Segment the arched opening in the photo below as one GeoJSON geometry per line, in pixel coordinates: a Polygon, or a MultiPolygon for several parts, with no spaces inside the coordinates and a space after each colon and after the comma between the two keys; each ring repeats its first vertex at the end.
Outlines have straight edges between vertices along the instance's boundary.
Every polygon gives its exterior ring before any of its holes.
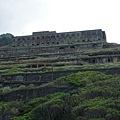
{"type": "Polygon", "coordinates": [[[94,60],[93,58],[92,63],[95,64],[96,62],[95,58],[94,60]]]}
{"type": "Polygon", "coordinates": [[[25,67],[29,68],[32,66],[29,65],[25,67]]]}
{"type": "Polygon", "coordinates": [[[59,42],[56,43],[59,44],[59,42]]]}
{"type": "Polygon", "coordinates": [[[69,34],[67,34],[66,37],[66,39],[70,39],[71,38],[69,34]]]}
{"type": "Polygon", "coordinates": [[[44,65],[43,64],[39,64],[38,67],[43,67],[44,65]]]}
{"type": "Polygon", "coordinates": [[[32,65],[32,68],[37,68],[37,65],[32,65]]]}
{"type": "Polygon", "coordinates": [[[86,41],[91,42],[91,40],[89,39],[86,41]]]}
{"type": "Polygon", "coordinates": [[[25,40],[25,38],[22,38],[22,40],[25,40]]]}
{"type": "Polygon", "coordinates": [[[60,39],[61,38],[60,35],[57,35],[57,38],[60,39]]]}
{"type": "Polygon", "coordinates": [[[72,34],[71,37],[73,40],[75,38],[75,34],[72,34]]]}
{"type": "Polygon", "coordinates": [[[97,44],[93,44],[93,48],[97,48],[99,46],[97,44]]]}
{"type": "Polygon", "coordinates": [[[108,62],[111,62],[111,60],[112,59],[108,58],[108,62]]]}
{"type": "Polygon", "coordinates": [[[59,49],[64,49],[64,47],[60,47],[59,49]]]}
{"type": "Polygon", "coordinates": [[[82,40],[82,42],[85,42],[85,40],[82,40]]]}
{"type": "Polygon", "coordinates": [[[75,46],[71,46],[69,47],[75,49],[75,46]]]}

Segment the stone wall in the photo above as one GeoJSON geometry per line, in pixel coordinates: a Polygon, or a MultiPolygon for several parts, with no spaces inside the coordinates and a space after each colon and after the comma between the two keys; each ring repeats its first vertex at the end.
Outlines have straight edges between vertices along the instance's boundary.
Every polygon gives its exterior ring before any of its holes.
{"type": "Polygon", "coordinates": [[[113,63],[120,62],[120,55],[113,55],[115,56],[111,55],[107,56],[103,55],[104,56],[95,57],[97,56],[93,57],[83,58],[82,60],[85,62],[92,64],[106,63],[113,63]]]}
{"type": "Polygon", "coordinates": [[[17,57],[21,55],[35,55],[47,53],[58,53],[74,51],[72,52],[81,51],[92,49],[99,49],[103,48],[103,46],[102,42],[106,41],[106,39],[105,32],[100,29],[97,30],[80,31],[70,32],[56,33],[55,31],[49,32],[50,31],[40,32],[34,32],[33,35],[25,36],[19,36],[12,38],[12,43],[8,48],[4,48],[0,49],[0,58],[13,57],[17,57]]]}
{"type": "Polygon", "coordinates": [[[69,32],[59,33],[46,31],[44,32],[34,32],[33,35],[29,36],[21,36],[15,37],[13,38],[13,42],[12,46],[14,47],[25,46],[42,46],[46,45],[45,46],[64,44],[71,44],[77,42],[89,42],[103,40],[103,39],[106,40],[105,32],[100,29],[96,30],[81,31],[69,32]]]}
{"type": "MultiPolygon", "coordinates": [[[[64,92],[70,89],[66,88],[62,89],[62,88],[51,87],[47,88],[49,87],[45,88],[41,88],[31,89],[25,90],[27,89],[15,91],[4,95],[0,95],[0,100],[3,101],[1,100],[5,101],[9,101],[19,99],[29,99],[37,97],[41,97],[48,94],[53,93],[57,91],[64,91],[64,92]]],[[[57,72],[53,74],[53,78],[52,80],[52,75],[51,73],[47,73],[43,75],[41,79],[42,79],[42,81],[50,82],[51,81],[56,78],[60,77],[61,76],[65,76],[71,73],[74,73],[79,72],[77,70],[75,71],[65,71],[57,72]]],[[[107,68],[105,69],[98,69],[100,70],[95,69],[81,70],[82,71],[97,71],[102,72],[108,74],[120,74],[120,68],[113,68],[107,69],[107,68]]],[[[35,75],[27,75],[26,79],[32,80],[33,79],[29,79],[32,78],[37,80],[37,79],[39,80],[38,74],[33,74],[35,75]]],[[[14,75],[11,77],[15,78],[19,75],[14,75]]],[[[69,88],[72,89],[77,89],[75,88],[69,88]]],[[[23,76],[25,77],[24,74],[23,76]]]]}
{"type": "Polygon", "coordinates": [[[4,85],[0,85],[3,87],[9,86],[14,87],[20,87],[18,86],[25,84],[23,85],[28,85],[32,83],[35,85],[38,85],[36,86],[43,84],[43,83],[47,83],[60,77],[69,75],[69,74],[78,72],[79,71],[98,71],[108,74],[120,74],[120,68],[107,68],[109,69],[105,68],[107,69],[92,69],[78,70],[66,71],[52,72],[54,73],[50,72],[42,74],[21,74],[9,75],[1,76],[1,80],[5,79],[7,82],[7,80],[9,81],[10,79],[14,81],[12,82],[10,82],[0,83],[4,85]]]}
{"type": "Polygon", "coordinates": [[[40,47],[27,47],[29,46],[25,47],[20,47],[12,48],[4,49],[0,50],[0,58],[15,57],[17,57],[23,55],[35,55],[49,53],[60,53],[73,52],[77,52],[82,51],[80,52],[92,49],[102,49],[103,45],[103,44],[104,43],[100,42],[95,43],[93,42],[91,43],[76,44],[68,45],[62,45],[56,46],[40,47]]]}

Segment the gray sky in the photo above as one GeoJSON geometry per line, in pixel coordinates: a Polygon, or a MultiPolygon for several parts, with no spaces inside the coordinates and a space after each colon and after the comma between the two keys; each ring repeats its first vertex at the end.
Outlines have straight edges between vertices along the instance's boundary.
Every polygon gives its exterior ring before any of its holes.
{"type": "Polygon", "coordinates": [[[120,0],[0,0],[0,34],[7,33],[11,33],[15,36],[24,35],[30,35],[33,33],[31,32],[40,31],[47,31],[45,30],[52,31],[62,32],[73,31],[77,31],[95,29],[102,29],[106,31],[107,37],[107,41],[109,42],[113,42],[120,43],[120,37],[119,33],[120,23],[120,9],[119,5],[120,0]]]}

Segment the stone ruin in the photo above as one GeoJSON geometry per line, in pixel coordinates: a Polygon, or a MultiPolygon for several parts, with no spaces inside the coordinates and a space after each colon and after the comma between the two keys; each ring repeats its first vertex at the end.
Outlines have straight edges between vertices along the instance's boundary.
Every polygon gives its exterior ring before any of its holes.
{"type": "Polygon", "coordinates": [[[54,31],[48,32],[50,31],[38,32],[33,32],[33,34],[29,36],[18,36],[13,38],[12,41],[12,45],[11,45],[6,49],[1,49],[0,52],[0,58],[11,57],[11,56],[14,57],[22,55],[35,55],[47,53],[58,53],[74,51],[74,52],[79,51],[93,49],[98,49],[103,47],[103,45],[102,43],[106,41],[106,37],[105,32],[100,29],[96,30],[81,31],[71,32],[57,33],[54,31]]]}
{"type": "MultiPolygon", "coordinates": [[[[102,29],[98,29],[94,30],[78,31],[70,32],[66,32],[58,33],[55,31],[51,31],[35,32],[34,31],[32,35],[24,36],[17,36],[13,38],[12,39],[12,44],[0,48],[0,59],[1,65],[5,66],[0,68],[0,81],[8,80],[14,80],[19,82],[26,81],[33,81],[33,80],[41,82],[43,80],[48,80],[44,74],[46,74],[52,79],[57,78],[57,76],[53,76],[54,69],[52,67],[62,69],[63,66],[74,65],[82,66],[88,64],[98,64],[113,63],[120,62],[120,54],[119,45],[117,44],[108,43],[107,44],[105,31],[102,31],[102,29]],[[6,69],[11,69],[11,72],[13,68],[9,67],[15,65],[20,67],[17,69],[22,69],[22,73],[8,73],[7,74],[6,69]],[[29,75],[27,73],[29,70],[29,75]],[[30,75],[33,77],[27,77],[30,76],[30,75]],[[47,72],[51,72],[49,73],[47,74],[47,72]]],[[[59,78],[60,76],[60,72],[58,76],[59,78]]],[[[62,73],[61,76],[63,75],[62,73]]]]}

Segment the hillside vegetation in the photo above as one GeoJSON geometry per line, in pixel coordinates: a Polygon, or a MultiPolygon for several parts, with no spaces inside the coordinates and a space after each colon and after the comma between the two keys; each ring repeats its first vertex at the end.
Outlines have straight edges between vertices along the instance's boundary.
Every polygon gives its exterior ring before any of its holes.
{"type": "Polygon", "coordinates": [[[12,35],[13,34],[8,33],[0,35],[0,47],[8,45],[12,43],[12,39],[10,39],[14,36],[12,35]]]}
{"type": "Polygon", "coordinates": [[[62,77],[55,80],[49,83],[45,84],[39,87],[48,87],[49,89],[49,86],[54,87],[59,87],[60,89],[73,86],[76,89],[70,89],[69,91],[63,92],[57,92],[53,94],[50,94],[46,96],[40,98],[36,98],[29,100],[20,100],[8,102],[0,102],[0,111],[2,114],[9,113],[15,115],[15,117],[11,120],[120,120],[120,76],[118,75],[108,75],[98,72],[94,72],[90,71],[92,72],[80,72],[68,75],[69,76],[62,77]]]}

